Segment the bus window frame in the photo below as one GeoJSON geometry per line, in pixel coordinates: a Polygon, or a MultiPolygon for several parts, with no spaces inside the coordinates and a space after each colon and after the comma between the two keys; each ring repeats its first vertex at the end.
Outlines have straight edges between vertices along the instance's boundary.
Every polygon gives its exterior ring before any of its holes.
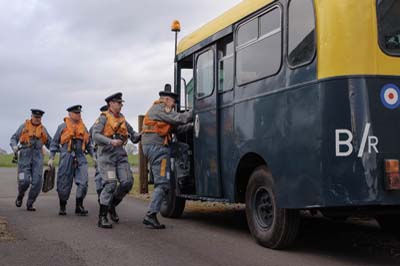
{"type": "Polygon", "coordinates": [[[291,0],[290,0],[287,6],[286,27],[286,58],[285,60],[289,68],[293,70],[302,67],[306,66],[310,64],[315,60],[317,52],[317,37],[316,14],[315,5],[313,1],[312,2],[313,9],[314,23],[314,44],[313,55],[309,60],[297,65],[292,65],[289,60],[289,26],[290,28],[289,14],[290,4],[295,1],[291,0]]]}
{"type": "Polygon", "coordinates": [[[270,77],[275,76],[279,74],[282,68],[284,59],[283,58],[283,53],[284,49],[283,46],[284,42],[283,27],[283,8],[282,4],[278,2],[270,6],[263,10],[252,15],[252,17],[246,19],[245,21],[239,22],[234,31],[234,75],[234,87],[242,87],[247,85],[270,77]],[[281,41],[280,58],[281,56],[280,64],[275,73],[247,82],[240,84],[237,79],[238,74],[237,67],[237,54],[238,50],[241,50],[257,42],[275,34],[275,30],[267,34],[260,36],[260,23],[258,20],[258,39],[250,41],[239,46],[236,46],[237,42],[237,37],[239,28],[243,25],[268,13],[274,9],[279,9],[280,13],[280,33],[281,41]]]}
{"type": "Polygon", "coordinates": [[[223,57],[219,58],[219,54],[220,50],[219,49],[220,45],[218,42],[222,42],[227,36],[223,37],[225,38],[221,38],[217,43],[217,74],[216,72],[217,78],[217,90],[218,94],[222,94],[226,92],[232,91],[235,87],[236,78],[235,67],[235,43],[233,35],[232,38],[233,50],[232,54],[227,55],[223,57]],[[230,89],[224,90],[220,90],[219,84],[220,72],[220,65],[219,65],[221,61],[225,61],[223,60],[228,59],[231,58],[233,59],[233,67],[232,86],[230,89]]]}
{"type": "Polygon", "coordinates": [[[235,71],[235,58],[234,54],[232,54],[227,56],[226,56],[220,59],[218,59],[218,64],[217,75],[218,81],[218,93],[221,94],[225,93],[226,92],[232,91],[235,87],[236,83],[235,85],[236,78],[235,71]],[[219,73],[220,75],[219,68],[219,64],[221,61],[225,61],[225,59],[229,59],[232,58],[233,60],[233,75],[232,80],[233,78],[232,87],[230,89],[222,90],[219,89],[219,73]]]}
{"type": "Polygon", "coordinates": [[[380,0],[376,0],[375,3],[376,15],[377,33],[378,44],[382,52],[387,55],[393,57],[400,57],[400,52],[396,53],[388,51],[385,47],[384,49],[384,44],[382,44],[381,31],[381,24],[379,23],[380,15],[380,11],[378,7],[378,1],[380,0]]]}
{"type": "MultiPolygon", "coordinates": [[[[258,40],[259,32],[259,23],[257,23],[257,37],[249,40],[236,47],[236,44],[235,47],[234,51],[235,53],[236,49],[240,49],[248,46],[248,45],[253,43],[257,41],[258,40]]],[[[240,29],[241,28],[246,25],[251,23],[254,20],[258,19],[259,16],[262,16],[260,15],[254,16],[256,17],[251,18],[243,23],[239,24],[237,27],[235,37],[235,44],[238,43],[237,37],[240,29]]]]}
{"type": "Polygon", "coordinates": [[[216,84],[216,68],[215,63],[216,65],[216,60],[215,56],[216,52],[214,48],[215,44],[211,44],[211,45],[202,50],[195,55],[195,61],[193,69],[194,71],[194,86],[195,92],[194,90],[194,95],[197,100],[201,100],[205,98],[207,98],[213,95],[215,90],[216,84]],[[198,58],[203,54],[211,50],[213,53],[213,87],[211,91],[208,95],[203,95],[205,96],[198,97],[197,90],[197,68],[198,58]]]}

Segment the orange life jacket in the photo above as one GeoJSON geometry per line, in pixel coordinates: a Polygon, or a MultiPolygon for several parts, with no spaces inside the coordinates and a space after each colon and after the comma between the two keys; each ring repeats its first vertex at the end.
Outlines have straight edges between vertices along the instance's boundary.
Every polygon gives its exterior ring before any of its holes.
{"type": "Polygon", "coordinates": [[[24,129],[23,129],[19,139],[20,144],[25,144],[30,145],[30,139],[34,137],[38,139],[41,139],[42,145],[46,143],[47,141],[47,135],[42,125],[42,124],[36,126],[31,123],[31,120],[26,120],[25,123],[24,129]]]}
{"type": "Polygon", "coordinates": [[[69,117],[64,118],[64,120],[66,124],[66,127],[63,131],[61,135],[60,144],[63,145],[63,144],[68,143],[68,151],[71,151],[72,140],[74,139],[78,139],[82,140],[82,148],[83,152],[86,148],[87,143],[88,144],[90,136],[86,129],[84,124],[82,120],[81,119],[78,123],[74,123],[69,117]]]}
{"type": "MultiPolygon", "coordinates": [[[[143,128],[142,132],[147,133],[157,133],[162,137],[164,137],[164,145],[167,145],[168,143],[171,139],[171,135],[172,125],[162,121],[151,120],[148,115],[148,111],[144,117],[143,124],[143,128]]],[[[153,103],[153,106],[156,105],[165,103],[162,100],[158,100],[153,103]]]]}
{"type": "Polygon", "coordinates": [[[111,112],[107,111],[106,112],[102,112],[102,115],[105,115],[107,120],[103,130],[103,135],[112,139],[113,135],[119,135],[126,139],[128,138],[128,131],[125,118],[122,114],[117,117],[115,117],[111,112]]]}

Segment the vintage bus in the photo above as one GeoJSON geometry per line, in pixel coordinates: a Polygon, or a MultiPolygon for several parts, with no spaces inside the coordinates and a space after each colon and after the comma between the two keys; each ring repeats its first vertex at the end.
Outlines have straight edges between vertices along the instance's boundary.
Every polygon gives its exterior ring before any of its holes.
{"type": "Polygon", "coordinates": [[[162,216],[178,218],[182,213],[187,199],[245,203],[248,225],[251,233],[258,243],[269,248],[282,249],[292,244],[299,229],[299,212],[321,213],[328,217],[345,217],[359,213],[375,216],[382,227],[398,230],[400,224],[400,179],[399,175],[400,137],[400,1],[394,0],[245,0],[180,41],[175,59],[175,91],[181,95],[180,109],[192,108],[194,113],[194,133],[177,137],[188,146],[177,153],[185,154],[190,174],[174,174],[171,180],[172,188],[162,208],[162,216]],[[180,79],[192,75],[193,79],[184,86],[180,79]]]}

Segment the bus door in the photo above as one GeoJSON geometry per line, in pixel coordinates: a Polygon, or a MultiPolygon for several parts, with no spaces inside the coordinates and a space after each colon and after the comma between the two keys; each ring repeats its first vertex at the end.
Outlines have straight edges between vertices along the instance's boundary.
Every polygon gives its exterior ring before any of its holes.
{"type": "Polygon", "coordinates": [[[218,94],[216,80],[216,55],[215,46],[205,49],[195,55],[195,66],[194,70],[195,86],[194,109],[194,157],[196,184],[196,190],[198,195],[212,197],[221,197],[221,184],[219,164],[219,149],[218,126],[218,117],[217,98],[218,94]]]}

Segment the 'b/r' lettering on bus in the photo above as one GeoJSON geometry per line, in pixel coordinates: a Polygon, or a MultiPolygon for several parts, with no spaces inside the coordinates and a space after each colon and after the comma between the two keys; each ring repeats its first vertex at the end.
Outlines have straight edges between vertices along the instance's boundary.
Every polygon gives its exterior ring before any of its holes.
{"type": "MultiPolygon", "coordinates": [[[[351,131],[347,129],[337,129],[335,131],[336,157],[347,157],[351,155],[353,151],[353,144],[352,146],[353,135],[351,131]],[[345,139],[343,139],[344,135],[345,139]],[[342,139],[341,138],[342,135],[342,139]]],[[[358,157],[361,158],[363,153],[365,149],[366,144],[368,143],[368,153],[371,153],[373,148],[374,152],[379,154],[377,146],[379,141],[376,136],[368,136],[369,131],[371,124],[367,123],[364,129],[362,138],[360,148],[358,152],[358,157]]]]}

